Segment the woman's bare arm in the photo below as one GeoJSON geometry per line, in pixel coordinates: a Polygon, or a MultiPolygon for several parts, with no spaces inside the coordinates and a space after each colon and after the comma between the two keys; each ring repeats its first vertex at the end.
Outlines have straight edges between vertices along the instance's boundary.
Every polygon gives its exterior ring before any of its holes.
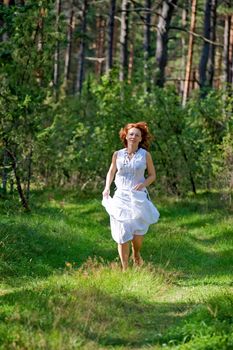
{"type": "Polygon", "coordinates": [[[106,177],[105,187],[103,193],[102,193],[104,197],[109,195],[110,191],[110,187],[113,180],[115,176],[116,170],[117,172],[116,161],[117,155],[117,151],[113,153],[112,160],[112,161],[106,177]]]}

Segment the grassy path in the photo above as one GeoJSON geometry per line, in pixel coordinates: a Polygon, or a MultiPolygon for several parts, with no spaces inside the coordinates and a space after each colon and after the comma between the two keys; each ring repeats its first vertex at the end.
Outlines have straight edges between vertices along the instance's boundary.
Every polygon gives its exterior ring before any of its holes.
{"type": "Polygon", "coordinates": [[[101,205],[99,197],[94,198],[72,194],[44,193],[35,193],[33,201],[36,203],[31,214],[22,213],[11,201],[1,201],[0,214],[0,242],[1,246],[0,269],[1,280],[0,291],[0,349],[49,349],[60,350],[82,349],[86,350],[107,349],[151,349],[212,350],[233,349],[233,221],[232,212],[224,207],[217,194],[200,194],[194,198],[180,199],[158,199],[156,203],[161,213],[161,219],[157,225],[152,225],[145,239],[143,249],[144,266],[140,269],[130,268],[125,274],[120,271],[116,247],[110,236],[108,217],[101,205]]]}

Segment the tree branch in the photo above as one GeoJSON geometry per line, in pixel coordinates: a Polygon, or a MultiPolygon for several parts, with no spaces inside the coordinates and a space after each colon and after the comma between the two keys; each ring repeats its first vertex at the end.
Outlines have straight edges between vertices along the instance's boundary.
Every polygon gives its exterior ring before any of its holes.
{"type": "Polygon", "coordinates": [[[196,37],[200,38],[204,41],[216,46],[223,47],[223,44],[216,42],[214,42],[206,38],[202,35],[191,31],[187,29],[181,27],[171,26],[170,29],[173,30],[171,29],[183,31],[192,35],[196,37]]]}

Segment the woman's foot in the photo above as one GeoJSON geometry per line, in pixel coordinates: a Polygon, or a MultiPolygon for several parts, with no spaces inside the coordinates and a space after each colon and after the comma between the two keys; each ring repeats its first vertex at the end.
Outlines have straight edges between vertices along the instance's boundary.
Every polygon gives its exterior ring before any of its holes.
{"type": "Polygon", "coordinates": [[[143,263],[144,263],[142,258],[141,258],[140,254],[133,256],[133,263],[135,267],[139,267],[143,265],[143,263]]]}
{"type": "Polygon", "coordinates": [[[135,234],[133,239],[132,242],[132,254],[134,266],[136,266],[138,267],[143,265],[143,261],[141,257],[140,252],[141,249],[144,236],[142,235],[137,235],[135,234]]]}

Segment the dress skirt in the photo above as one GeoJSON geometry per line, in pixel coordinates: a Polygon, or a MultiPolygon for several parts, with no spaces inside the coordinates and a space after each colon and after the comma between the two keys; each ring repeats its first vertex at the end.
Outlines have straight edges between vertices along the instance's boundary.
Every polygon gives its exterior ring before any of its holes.
{"type": "Polygon", "coordinates": [[[134,235],[144,235],[148,230],[150,224],[156,223],[159,219],[160,214],[157,209],[153,204],[148,198],[148,194],[144,191],[130,190],[123,190],[117,189],[113,197],[108,196],[108,198],[104,197],[102,201],[102,205],[103,205],[110,216],[110,221],[112,237],[116,242],[121,244],[132,240],[134,235]]]}

